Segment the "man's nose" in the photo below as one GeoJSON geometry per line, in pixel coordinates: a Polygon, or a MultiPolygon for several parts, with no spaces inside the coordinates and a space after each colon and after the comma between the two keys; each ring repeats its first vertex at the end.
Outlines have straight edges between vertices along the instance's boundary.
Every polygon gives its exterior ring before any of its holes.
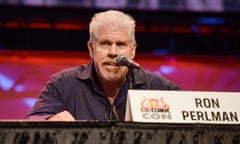
{"type": "Polygon", "coordinates": [[[116,45],[114,44],[110,46],[112,47],[109,48],[109,54],[112,55],[117,55],[118,53],[118,49],[116,45]]]}

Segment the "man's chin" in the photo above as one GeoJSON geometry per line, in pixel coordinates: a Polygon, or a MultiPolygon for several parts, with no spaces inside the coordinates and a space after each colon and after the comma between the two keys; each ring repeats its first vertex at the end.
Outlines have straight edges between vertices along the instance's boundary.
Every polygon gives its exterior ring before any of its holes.
{"type": "Polygon", "coordinates": [[[102,74],[102,78],[106,81],[110,82],[114,82],[121,81],[125,77],[122,72],[119,71],[119,68],[118,71],[106,71],[103,73],[102,74]]]}

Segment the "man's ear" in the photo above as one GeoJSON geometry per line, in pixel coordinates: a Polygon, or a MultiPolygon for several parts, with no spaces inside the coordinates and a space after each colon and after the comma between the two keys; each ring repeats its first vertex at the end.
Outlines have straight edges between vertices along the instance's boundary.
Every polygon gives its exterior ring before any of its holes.
{"type": "Polygon", "coordinates": [[[88,49],[90,57],[93,58],[93,45],[92,41],[89,40],[87,44],[88,49]]]}
{"type": "Polygon", "coordinates": [[[134,59],[135,57],[136,50],[137,44],[138,43],[134,42],[132,44],[132,54],[131,59],[134,59]]]}

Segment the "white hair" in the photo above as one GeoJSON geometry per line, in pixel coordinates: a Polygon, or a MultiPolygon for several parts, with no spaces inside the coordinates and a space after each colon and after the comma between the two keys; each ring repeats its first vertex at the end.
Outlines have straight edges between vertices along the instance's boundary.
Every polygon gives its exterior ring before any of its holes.
{"type": "Polygon", "coordinates": [[[123,12],[116,10],[108,10],[108,11],[96,13],[92,18],[91,23],[90,21],[89,27],[90,41],[93,41],[95,37],[96,38],[98,37],[99,29],[103,27],[112,26],[118,26],[128,28],[129,32],[129,37],[131,38],[132,42],[135,42],[135,20],[129,15],[123,12]]]}

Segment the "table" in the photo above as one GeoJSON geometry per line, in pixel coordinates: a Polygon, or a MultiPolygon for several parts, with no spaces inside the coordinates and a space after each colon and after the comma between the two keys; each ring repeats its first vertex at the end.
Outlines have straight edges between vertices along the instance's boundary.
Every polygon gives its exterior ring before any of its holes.
{"type": "Polygon", "coordinates": [[[127,122],[115,122],[83,121],[61,122],[37,121],[23,121],[0,121],[0,144],[240,144],[240,125],[232,124],[227,125],[213,124],[185,124],[151,123],[127,122]]]}

